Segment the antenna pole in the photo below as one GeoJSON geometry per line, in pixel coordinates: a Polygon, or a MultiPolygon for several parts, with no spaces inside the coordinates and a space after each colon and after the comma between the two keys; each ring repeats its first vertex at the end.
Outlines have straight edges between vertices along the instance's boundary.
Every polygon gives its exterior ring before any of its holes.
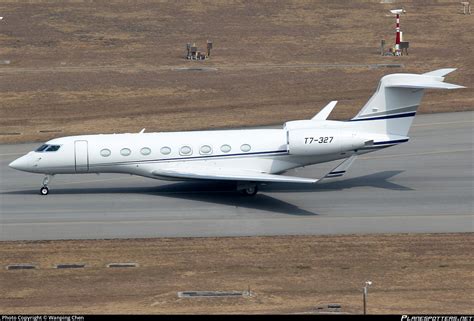
{"type": "Polygon", "coordinates": [[[400,40],[401,42],[400,35],[400,14],[397,13],[396,16],[396,33],[395,50],[397,55],[399,54],[400,50],[400,40]]]}

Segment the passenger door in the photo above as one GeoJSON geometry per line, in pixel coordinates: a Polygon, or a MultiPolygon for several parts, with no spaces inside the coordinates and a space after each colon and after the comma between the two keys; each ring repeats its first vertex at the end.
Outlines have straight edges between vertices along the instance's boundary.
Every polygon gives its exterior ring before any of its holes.
{"type": "Polygon", "coordinates": [[[75,167],[76,173],[87,172],[88,172],[89,168],[88,147],[88,142],[85,140],[77,140],[79,141],[75,141],[75,167]]]}

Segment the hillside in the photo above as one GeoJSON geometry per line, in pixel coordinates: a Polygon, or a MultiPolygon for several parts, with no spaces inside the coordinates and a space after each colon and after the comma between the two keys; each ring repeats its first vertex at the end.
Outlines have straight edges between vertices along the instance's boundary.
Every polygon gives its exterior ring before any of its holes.
{"type": "Polygon", "coordinates": [[[474,54],[474,15],[463,15],[458,1],[400,1],[395,4],[381,4],[377,1],[312,1],[264,2],[220,0],[216,1],[108,2],[66,1],[4,1],[0,2],[0,11],[5,18],[0,23],[0,142],[41,141],[57,136],[79,133],[135,132],[145,127],[148,131],[163,131],[279,124],[287,120],[310,118],[330,100],[340,100],[331,119],[346,119],[353,116],[371,95],[382,75],[394,72],[424,72],[445,67],[460,68],[448,78],[450,82],[461,84],[470,88],[454,91],[429,91],[422,105],[421,112],[474,110],[474,54]],[[394,18],[388,14],[388,9],[404,6],[408,13],[400,18],[405,41],[410,41],[409,55],[401,57],[381,57],[378,51],[381,38],[394,43],[394,18]],[[214,42],[211,59],[201,62],[184,60],[186,42],[194,42],[203,50],[208,38],[214,42]],[[403,64],[402,68],[373,67],[377,64],[403,64]],[[210,69],[199,71],[202,66],[210,69]]]}

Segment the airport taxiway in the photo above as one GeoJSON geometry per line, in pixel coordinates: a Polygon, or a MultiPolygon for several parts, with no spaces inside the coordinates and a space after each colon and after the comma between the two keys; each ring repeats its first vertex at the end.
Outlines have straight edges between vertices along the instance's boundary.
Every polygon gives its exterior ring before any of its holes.
{"type": "MultiPolygon", "coordinates": [[[[0,240],[100,239],[105,238],[229,236],[324,234],[369,233],[474,232],[473,112],[418,115],[410,133],[411,139],[408,143],[359,157],[346,176],[311,185],[282,184],[263,186],[255,198],[244,197],[234,191],[233,185],[210,182],[168,182],[126,175],[58,175],[50,185],[51,194],[44,196],[38,195],[43,176],[13,170],[7,166],[14,159],[35,148],[40,143],[30,144],[0,145],[0,240]]],[[[289,172],[290,175],[317,178],[339,162],[332,162],[308,167],[289,172]]]]}

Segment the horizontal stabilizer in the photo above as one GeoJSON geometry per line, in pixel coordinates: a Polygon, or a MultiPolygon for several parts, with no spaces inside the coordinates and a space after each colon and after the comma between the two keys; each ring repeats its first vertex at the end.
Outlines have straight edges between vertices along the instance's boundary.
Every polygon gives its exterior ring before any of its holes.
{"type": "Polygon", "coordinates": [[[421,78],[397,79],[386,84],[385,87],[388,88],[393,87],[402,88],[425,89],[455,89],[466,88],[463,86],[443,82],[441,81],[437,81],[431,78],[427,77],[425,79],[421,78]]]}
{"type": "Polygon", "coordinates": [[[214,180],[240,181],[259,182],[269,182],[292,183],[316,183],[318,179],[312,179],[279,175],[263,173],[254,171],[209,167],[191,167],[187,166],[182,168],[178,166],[162,169],[153,170],[152,174],[158,177],[178,179],[214,180]]]}
{"type": "Polygon", "coordinates": [[[326,105],[319,113],[314,116],[311,120],[315,121],[319,121],[326,120],[336,105],[338,101],[332,101],[326,105]]]}
{"type": "Polygon", "coordinates": [[[340,164],[325,176],[324,175],[324,179],[329,178],[339,177],[343,176],[353,163],[357,157],[357,155],[354,155],[346,159],[340,164]]]}
{"type": "Polygon", "coordinates": [[[443,77],[448,74],[456,70],[458,68],[443,68],[445,69],[440,69],[429,72],[422,74],[422,75],[426,76],[430,76],[443,77]]]}

